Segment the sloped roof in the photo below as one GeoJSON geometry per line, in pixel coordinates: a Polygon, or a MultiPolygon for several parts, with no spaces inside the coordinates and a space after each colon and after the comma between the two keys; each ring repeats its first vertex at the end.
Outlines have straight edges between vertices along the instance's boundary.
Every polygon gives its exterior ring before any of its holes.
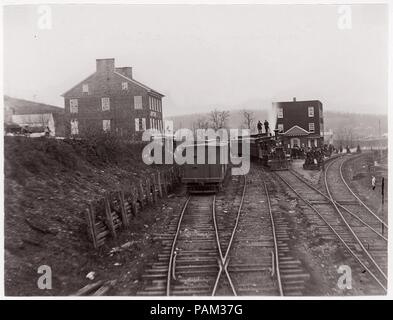
{"type": "Polygon", "coordinates": [[[30,114],[56,113],[64,113],[64,108],[37,102],[21,99],[15,98],[5,95],[4,96],[4,106],[8,109],[12,109],[12,113],[17,115],[30,114]]]}
{"type": "Polygon", "coordinates": [[[164,95],[158,92],[143,84],[139,82],[132,78],[128,77],[125,75],[117,71],[113,72],[117,75],[122,77],[131,82],[132,82],[137,85],[147,90],[148,91],[152,92],[161,96],[164,97],[164,95]]]}
{"type": "MultiPolygon", "coordinates": [[[[164,97],[164,95],[139,82],[132,78],[128,77],[120,72],[119,72],[118,68],[115,68],[114,74],[123,78],[143,88],[148,91],[156,94],[162,97],[164,97]]],[[[90,75],[86,78],[78,83],[61,95],[61,96],[65,97],[66,96],[74,89],[79,86],[83,83],[87,81],[96,74],[96,72],[90,75]]]]}
{"type": "Polygon", "coordinates": [[[311,134],[308,131],[296,125],[290,128],[290,129],[283,133],[284,136],[305,136],[311,134]]]}

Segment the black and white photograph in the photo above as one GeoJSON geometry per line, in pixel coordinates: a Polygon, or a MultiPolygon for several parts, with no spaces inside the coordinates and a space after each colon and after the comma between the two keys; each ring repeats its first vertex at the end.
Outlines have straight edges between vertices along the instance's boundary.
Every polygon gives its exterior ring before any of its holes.
{"type": "MultiPolygon", "coordinates": [[[[280,4],[207,2],[183,3],[65,3],[6,3],[2,5],[3,179],[3,297],[92,299],[115,297],[164,300],[180,298],[229,299],[349,298],[388,297],[388,118],[391,21],[392,9],[388,2],[280,4]]],[[[232,307],[195,308],[195,315],[242,313],[240,305],[232,307]]],[[[149,314],[182,316],[188,310],[160,308],[159,303],[149,314]]]]}

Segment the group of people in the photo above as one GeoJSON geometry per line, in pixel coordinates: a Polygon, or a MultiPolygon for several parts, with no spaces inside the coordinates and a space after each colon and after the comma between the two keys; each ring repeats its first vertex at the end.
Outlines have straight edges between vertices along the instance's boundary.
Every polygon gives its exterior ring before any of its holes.
{"type": "Polygon", "coordinates": [[[306,152],[305,163],[305,165],[321,165],[324,159],[324,151],[319,148],[313,148],[306,152]]]}
{"type": "Polygon", "coordinates": [[[262,126],[262,124],[260,120],[259,120],[257,124],[258,133],[260,134],[264,133],[262,131],[263,125],[265,128],[265,133],[269,133],[269,123],[266,119],[264,122],[262,126]]]}

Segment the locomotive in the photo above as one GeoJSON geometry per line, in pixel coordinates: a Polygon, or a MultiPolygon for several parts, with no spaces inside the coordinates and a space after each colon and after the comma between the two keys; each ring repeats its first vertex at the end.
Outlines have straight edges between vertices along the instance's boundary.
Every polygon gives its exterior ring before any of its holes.
{"type": "Polygon", "coordinates": [[[281,136],[276,133],[275,137],[266,133],[262,133],[258,134],[250,135],[250,155],[252,160],[258,161],[271,170],[288,170],[290,162],[290,155],[286,153],[283,144],[281,136]]]}

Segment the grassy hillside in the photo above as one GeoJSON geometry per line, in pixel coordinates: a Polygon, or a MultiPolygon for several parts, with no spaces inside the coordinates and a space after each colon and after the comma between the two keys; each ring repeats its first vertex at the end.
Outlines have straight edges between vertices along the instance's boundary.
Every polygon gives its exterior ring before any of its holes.
{"type": "MultiPolygon", "coordinates": [[[[68,141],[41,138],[5,137],[4,145],[5,167],[4,195],[5,217],[5,289],[7,295],[68,295],[80,288],[87,273],[93,270],[104,276],[116,272],[113,259],[95,252],[87,236],[84,214],[88,201],[99,198],[105,191],[118,190],[121,186],[126,187],[132,182],[155,169],[141,162],[141,152],[143,145],[130,145],[120,144],[110,138],[98,139],[94,142],[68,141]],[[37,289],[37,268],[41,265],[51,266],[53,274],[53,289],[48,291],[37,289]]],[[[153,215],[145,213],[137,221],[133,221],[131,232],[135,233],[131,240],[145,239],[139,233],[145,230],[144,225],[151,225],[153,215]]],[[[129,261],[134,261],[137,247],[133,246],[127,254],[129,261]]]]}

